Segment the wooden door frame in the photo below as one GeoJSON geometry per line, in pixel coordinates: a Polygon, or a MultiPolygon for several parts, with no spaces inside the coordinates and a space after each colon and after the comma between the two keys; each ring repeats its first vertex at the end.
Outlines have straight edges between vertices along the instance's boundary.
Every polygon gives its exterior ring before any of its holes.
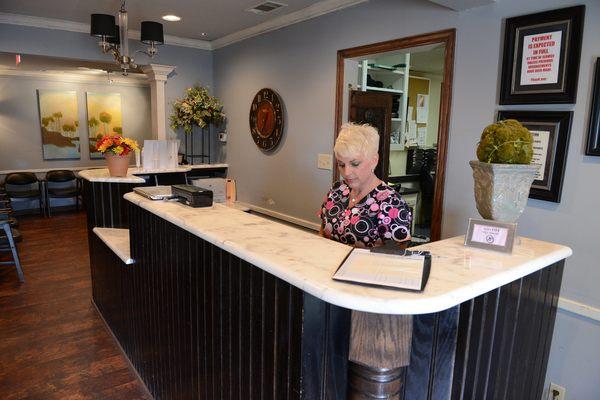
{"type": "MultiPolygon", "coordinates": [[[[351,58],[421,46],[441,43],[445,43],[444,77],[440,102],[436,175],[431,226],[431,241],[441,239],[441,223],[445,177],[445,170],[451,110],[452,87],[456,29],[448,29],[439,31],[366,45],[339,50],[337,54],[336,101],[335,108],[336,112],[334,138],[334,144],[342,124],[344,83],[344,62],[345,58],[351,58]]],[[[340,177],[337,168],[333,168],[333,182],[337,181],[340,177]]]]}

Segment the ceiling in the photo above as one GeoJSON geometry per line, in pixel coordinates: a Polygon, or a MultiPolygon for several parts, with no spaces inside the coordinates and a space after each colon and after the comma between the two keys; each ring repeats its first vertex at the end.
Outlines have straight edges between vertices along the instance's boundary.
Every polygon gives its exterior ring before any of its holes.
{"type": "MultiPolygon", "coordinates": [[[[150,20],[164,23],[165,43],[211,50],[226,46],[244,39],[325,14],[363,3],[370,0],[268,0],[277,3],[287,4],[271,12],[263,14],[252,13],[247,10],[265,2],[264,0],[127,0],[126,4],[129,20],[130,38],[139,39],[139,27],[141,21],[150,20]],[[174,13],[182,18],[179,22],[163,21],[161,16],[174,13]]],[[[117,14],[122,0],[55,0],[51,1],[33,0],[0,0],[0,23],[21,25],[80,32],[89,32],[90,13],[117,14]]],[[[493,3],[498,0],[420,0],[426,2],[431,2],[456,11],[462,11],[469,8],[493,3]]],[[[396,0],[400,8],[402,0],[396,0]]]]}
{"type": "MultiPolygon", "coordinates": [[[[333,6],[337,9],[364,1],[344,0],[272,0],[287,5],[266,14],[259,15],[246,10],[262,3],[266,0],[152,0],[127,0],[126,5],[130,29],[139,30],[140,22],[144,20],[150,20],[163,23],[165,34],[180,37],[207,41],[211,41],[304,9],[311,6],[333,6]],[[183,18],[178,23],[161,20],[162,15],[174,14],[183,18]]],[[[0,5],[0,12],[5,13],[64,20],[73,22],[89,24],[91,12],[117,15],[121,2],[120,0],[55,0],[51,1],[29,0],[1,0],[0,5]]]]}

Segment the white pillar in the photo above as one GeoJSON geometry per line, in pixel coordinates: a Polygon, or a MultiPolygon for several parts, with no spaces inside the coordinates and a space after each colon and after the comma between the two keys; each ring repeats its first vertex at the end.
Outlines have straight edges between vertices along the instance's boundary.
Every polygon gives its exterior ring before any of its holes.
{"type": "Polygon", "coordinates": [[[167,140],[166,131],[166,110],[165,87],[168,75],[177,67],[173,66],[154,64],[150,64],[142,67],[142,71],[147,75],[150,83],[151,91],[151,114],[153,139],[163,140],[167,140]]]}

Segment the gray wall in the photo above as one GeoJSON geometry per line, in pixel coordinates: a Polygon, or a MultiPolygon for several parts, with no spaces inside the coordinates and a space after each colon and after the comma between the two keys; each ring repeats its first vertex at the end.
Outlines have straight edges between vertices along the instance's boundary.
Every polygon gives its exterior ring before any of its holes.
{"type": "MultiPolygon", "coordinates": [[[[0,52],[16,52],[24,54],[30,54],[112,62],[112,56],[102,54],[97,44],[97,39],[92,37],[88,34],[5,24],[0,24],[0,52]]],[[[210,51],[178,46],[163,45],[159,47],[158,55],[151,59],[144,55],[136,55],[138,64],[158,64],[173,65],[177,67],[168,80],[166,86],[167,116],[167,126],[168,132],[172,132],[168,127],[169,123],[168,118],[171,112],[171,102],[184,95],[184,89],[198,83],[213,89],[213,74],[212,55],[210,51]]],[[[143,48],[138,41],[130,40],[130,52],[143,48]]],[[[180,140],[183,133],[179,133],[180,140]]]]}
{"type": "MultiPolygon", "coordinates": [[[[562,289],[562,296],[599,309],[600,295],[595,288],[600,279],[596,250],[600,216],[595,212],[600,194],[600,159],[583,155],[590,100],[593,62],[600,53],[600,3],[592,1],[533,0],[529,1],[503,0],[491,5],[459,13],[422,1],[373,0],[363,4],[256,37],[215,51],[214,65],[217,94],[226,105],[228,114],[227,160],[230,166],[230,175],[236,178],[240,200],[299,218],[316,221],[316,211],[331,182],[331,172],[316,169],[317,153],[331,153],[333,141],[336,65],[336,50],[380,41],[450,28],[457,28],[454,86],[443,216],[443,237],[464,234],[468,217],[476,217],[469,160],[475,158],[475,147],[482,128],[495,119],[500,71],[503,18],[584,3],[587,7],[577,102],[575,106],[538,106],[529,109],[571,109],[575,112],[569,149],[562,200],[560,204],[531,200],[519,222],[519,234],[572,246],[575,254],[567,262],[562,289]],[[249,107],[255,93],[263,87],[270,87],[280,94],[286,108],[286,131],[279,147],[274,153],[264,154],[252,143],[248,126],[249,107]]],[[[567,387],[569,399],[597,399],[597,379],[600,374],[600,323],[559,311],[547,378],[567,387]]]]}
{"type": "Polygon", "coordinates": [[[0,170],[37,169],[105,165],[105,160],[89,160],[87,123],[86,92],[107,93],[121,93],[123,133],[141,143],[145,139],[151,139],[150,100],[150,90],[148,86],[139,87],[102,84],[64,82],[35,78],[10,76],[12,77],[0,77],[0,86],[2,94],[2,100],[0,112],[0,170]],[[37,89],[76,90],[78,107],[79,133],[81,140],[81,160],[43,160],[39,112],[37,96],[37,89]]]}

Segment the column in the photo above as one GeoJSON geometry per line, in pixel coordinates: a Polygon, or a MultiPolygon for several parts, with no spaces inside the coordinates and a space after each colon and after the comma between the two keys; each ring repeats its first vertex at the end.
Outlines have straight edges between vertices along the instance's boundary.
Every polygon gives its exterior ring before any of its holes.
{"type": "Polygon", "coordinates": [[[347,398],[351,400],[400,399],[404,384],[404,376],[405,368],[410,364],[413,319],[411,315],[389,315],[352,311],[349,355],[348,388],[347,398]]]}
{"type": "Polygon", "coordinates": [[[142,71],[147,75],[150,83],[151,91],[151,114],[153,139],[163,140],[167,140],[166,131],[166,110],[165,87],[168,75],[177,67],[173,66],[154,64],[150,64],[142,67],[142,71]]]}

